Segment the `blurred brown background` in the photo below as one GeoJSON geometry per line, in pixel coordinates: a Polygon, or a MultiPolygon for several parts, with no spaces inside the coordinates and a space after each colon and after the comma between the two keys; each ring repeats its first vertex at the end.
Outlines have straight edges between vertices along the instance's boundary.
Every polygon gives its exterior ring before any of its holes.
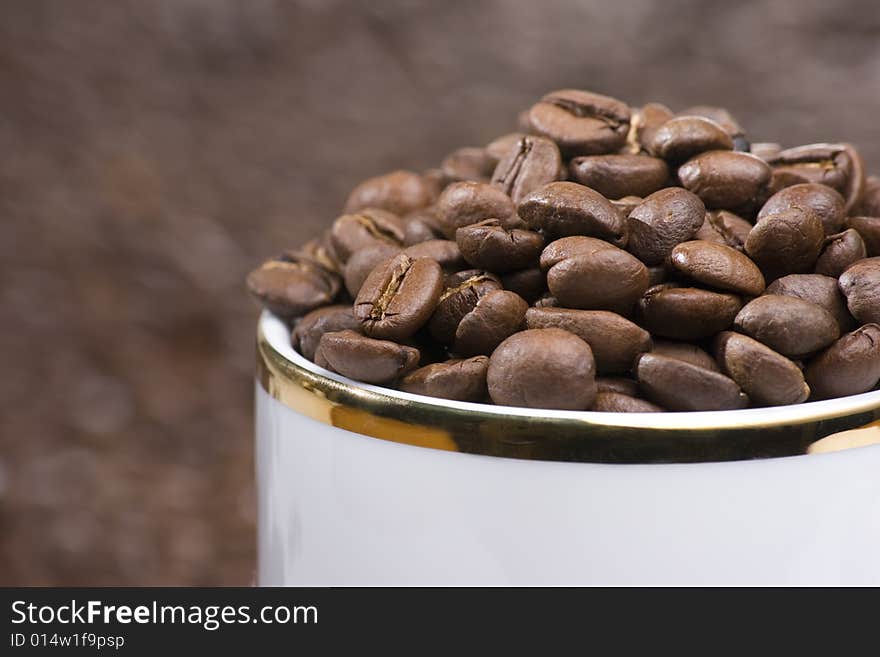
{"type": "Polygon", "coordinates": [[[0,584],[249,584],[254,573],[254,489],[251,456],[253,333],[257,310],[244,293],[242,278],[262,258],[307,239],[336,216],[348,189],[362,178],[396,168],[426,169],[458,145],[479,145],[512,128],[518,112],[547,90],[564,86],[586,87],[635,103],[657,99],[679,109],[698,102],[729,106],[754,139],[790,144],[847,139],[860,145],[870,170],[880,172],[880,11],[872,0],[751,2],[643,1],[385,2],[222,0],[90,1],[0,0],[0,363],[0,584]]]}

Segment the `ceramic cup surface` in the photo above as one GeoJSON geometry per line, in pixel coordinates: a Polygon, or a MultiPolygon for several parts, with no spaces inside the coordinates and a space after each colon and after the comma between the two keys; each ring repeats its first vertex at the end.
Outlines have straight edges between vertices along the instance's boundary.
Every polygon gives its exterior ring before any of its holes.
{"type": "Polygon", "coordinates": [[[880,444],[871,444],[879,431],[880,392],[790,407],[705,413],[615,414],[514,409],[443,401],[357,383],[321,369],[293,352],[285,324],[264,313],[258,331],[256,402],[256,449],[258,496],[259,584],[264,585],[379,585],[880,584],[880,444]],[[822,442],[866,446],[815,454],[802,454],[816,440],[843,431],[822,442]]]}

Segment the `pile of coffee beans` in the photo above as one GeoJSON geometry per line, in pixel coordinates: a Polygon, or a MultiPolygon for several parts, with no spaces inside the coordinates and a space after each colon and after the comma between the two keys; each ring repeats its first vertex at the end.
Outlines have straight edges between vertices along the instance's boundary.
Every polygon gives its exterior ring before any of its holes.
{"type": "Polygon", "coordinates": [[[724,109],[700,105],[677,113],[656,102],[639,108],[589,91],[559,90],[548,94],[520,116],[519,132],[505,134],[484,147],[464,147],[450,153],[438,168],[424,172],[396,171],[364,181],[351,191],[342,213],[322,237],[267,261],[247,277],[250,291],[277,316],[291,322],[293,347],[322,367],[356,380],[441,398],[535,408],[631,412],[718,410],[793,404],[874,390],[880,379],[880,178],[865,175],[859,153],[847,143],[821,143],[784,148],[774,143],[752,143],[739,123],[724,109]]]}

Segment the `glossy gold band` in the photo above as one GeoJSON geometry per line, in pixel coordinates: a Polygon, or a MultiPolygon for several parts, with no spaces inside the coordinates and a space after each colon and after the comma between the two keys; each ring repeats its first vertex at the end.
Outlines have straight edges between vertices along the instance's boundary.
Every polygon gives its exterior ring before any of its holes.
{"type": "Polygon", "coordinates": [[[803,417],[791,422],[716,426],[688,421],[688,414],[675,414],[682,419],[676,424],[659,427],[636,427],[595,419],[599,414],[506,413],[504,408],[471,404],[452,406],[438,400],[399,395],[396,391],[362,387],[329,378],[292,362],[273,347],[260,328],[257,338],[257,378],[264,390],[286,406],[317,421],[363,435],[415,446],[501,457],[558,461],[609,463],[652,463],[724,461],[805,454],[809,446],[818,440],[848,430],[865,429],[853,443],[852,435],[843,442],[825,439],[824,448],[810,451],[829,451],[835,444],[858,445],[880,439],[880,405],[842,416],[828,417],[805,412],[803,417]]]}

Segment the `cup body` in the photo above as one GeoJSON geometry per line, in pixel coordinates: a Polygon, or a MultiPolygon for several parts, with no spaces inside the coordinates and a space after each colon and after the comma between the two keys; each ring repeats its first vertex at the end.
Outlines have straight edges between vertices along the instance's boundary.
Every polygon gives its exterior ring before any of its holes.
{"type": "Polygon", "coordinates": [[[666,418],[616,418],[633,444],[644,443],[646,448],[574,450],[568,438],[551,442],[556,452],[521,440],[520,421],[545,437],[554,426],[590,434],[609,430],[593,414],[542,413],[495,420],[470,406],[426,400],[433,416],[414,397],[355,384],[320,370],[289,350],[284,326],[269,315],[261,318],[256,391],[256,452],[258,495],[259,585],[523,585],[880,584],[880,444],[829,453],[752,458],[753,439],[738,444],[747,458],[730,460],[731,450],[712,446],[738,434],[737,426],[760,437],[762,417],[768,417],[767,437],[786,449],[798,450],[836,428],[849,429],[877,418],[880,392],[851,405],[803,405],[803,421],[771,410],[765,414],[663,414],[666,418]],[[656,444],[674,440],[680,434],[717,458],[701,462],[661,463],[656,444]],[[475,412],[470,439],[448,414],[463,410],[465,419],[475,412]],[[610,462],[584,462],[585,453],[610,462]],[[573,429],[562,424],[584,417],[573,429]],[[691,426],[673,427],[693,416],[691,426]]]}

